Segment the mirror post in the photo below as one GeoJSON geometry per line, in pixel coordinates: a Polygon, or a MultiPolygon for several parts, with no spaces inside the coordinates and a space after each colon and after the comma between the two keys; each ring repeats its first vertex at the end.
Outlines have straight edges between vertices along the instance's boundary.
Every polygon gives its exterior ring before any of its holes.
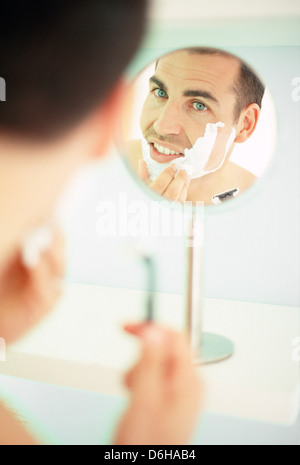
{"type": "Polygon", "coordinates": [[[191,348],[192,360],[194,364],[208,364],[222,361],[232,356],[234,352],[234,344],[227,338],[221,335],[210,333],[203,331],[203,311],[204,307],[203,290],[203,261],[204,239],[204,202],[196,202],[196,208],[192,209],[192,213],[187,215],[187,230],[185,235],[186,241],[187,271],[186,300],[186,317],[187,331],[191,348]]]}
{"type": "MultiPolygon", "coordinates": [[[[202,332],[203,297],[203,287],[202,283],[203,275],[203,254],[204,232],[204,215],[197,210],[192,212],[192,217],[187,220],[189,229],[186,238],[187,271],[186,304],[187,329],[192,352],[193,361],[200,364],[201,358],[202,332]]],[[[204,211],[203,204],[200,208],[200,212],[204,211]]]]}

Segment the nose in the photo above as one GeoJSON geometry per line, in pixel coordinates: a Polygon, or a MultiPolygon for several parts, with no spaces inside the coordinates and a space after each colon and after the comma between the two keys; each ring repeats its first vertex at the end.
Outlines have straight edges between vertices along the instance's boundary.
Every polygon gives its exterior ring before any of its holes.
{"type": "Polygon", "coordinates": [[[175,102],[171,102],[169,99],[160,111],[160,113],[154,124],[154,128],[157,133],[163,136],[176,135],[180,135],[183,129],[181,121],[180,106],[175,102]]]}

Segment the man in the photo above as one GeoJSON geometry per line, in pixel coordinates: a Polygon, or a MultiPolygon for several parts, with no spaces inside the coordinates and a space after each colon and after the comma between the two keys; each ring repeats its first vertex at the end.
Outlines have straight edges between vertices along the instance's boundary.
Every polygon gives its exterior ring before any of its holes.
{"type": "MultiPolygon", "coordinates": [[[[120,77],[137,47],[143,31],[146,6],[143,0],[88,0],[84,2],[75,0],[66,2],[55,1],[38,3],[31,1],[11,6],[7,3],[1,5],[0,52],[0,74],[6,84],[6,101],[0,104],[0,336],[8,343],[21,336],[53,308],[60,294],[58,282],[64,272],[63,241],[59,232],[54,229],[52,241],[42,247],[37,261],[33,264],[24,259],[23,248],[24,241],[31,232],[50,222],[55,203],[71,174],[87,161],[102,156],[111,142],[125,88],[120,77]]],[[[200,390],[197,376],[191,365],[186,340],[181,336],[153,325],[128,326],[124,329],[142,340],[142,354],[137,366],[127,375],[126,382],[131,392],[131,401],[117,432],[115,442],[119,444],[179,444],[188,442],[196,419],[200,390]]],[[[0,404],[0,444],[35,444],[35,440],[4,406],[0,404]]]]}
{"type": "Polygon", "coordinates": [[[140,125],[149,155],[142,154],[142,141],[135,141],[129,145],[131,162],[143,180],[157,193],[173,201],[202,201],[209,205],[217,194],[236,189],[241,193],[254,183],[255,176],[229,160],[236,143],[243,143],[251,137],[258,123],[264,91],[264,86],[253,72],[235,56],[219,50],[204,48],[194,48],[174,52],[160,59],[157,63],[155,73],[150,79],[150,89],[142,111],[140,125]],[[214,128],[216,132],[215,142],[210,153],[202,154],[208,157],[201,168],[197,160],[201,155],[196,151],[207,135],[208,129],[214,128]],[[185,169],[187,163],[180,163],[190,155],[194,156],[192,163],[195,172],[185,169]],[[158,169],[156,176],[151,178],[149,171],[153,165],[158,169]],[[178,162],[180,171],[174,169],[174,162],[178,162]],[[218,128],[213,125],[221,123],[218,128]]]}

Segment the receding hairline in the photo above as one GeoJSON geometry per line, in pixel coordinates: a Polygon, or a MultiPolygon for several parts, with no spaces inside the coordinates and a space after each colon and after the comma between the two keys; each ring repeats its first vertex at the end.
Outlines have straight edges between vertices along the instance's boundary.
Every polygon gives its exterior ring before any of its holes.
{"type": "Polygon", "coordinates": [[[159,62],[169,57],[175,56],[177,54],[181,53],[185,53],[191,55],[201,55],[214,56],[218,56],[237,61],[240,65],[241,67],[244,62],[240,59],[240,58],[235,55],[220,49],[208,48],[188,48],[184,49],[180,49],[176,51],[174,51],[162,56],[156,60],[156,64],[155,68],[157,68],[159,62]]]}
{"type": "Polygon", "coordinates": [[[251,66],[250,66],[243,60],[237,56],[231,53],[221,49],[206,47],[191,47],[178,50],[170,53],[157,60],[155,69],[157,69],[159,61],[169,56],[184,52],[191,55],[201,55],[221,57],[233,60],[239,64],[239,68],[237,71],[237,75],[230,89],[236,97],[235,119],[237,120],[243,108],[252,103],[256,103],[261,109],[262,105],[262,100],[265,90],[265,86],[251,66]],[[245,105],[246,98],[245,97],[246,93],[244,93],[245,83],[248,90],[248,97],[249,95],[249,83],[254,84],[255,92],[255,98],[248,100],[245,105]]]}
{"type": "MultiPolygon", "coordinates": [[[[174,56],[179,53],[186,53],[192,55],[201,55],[214,56],[218,56],[236,61],[239,65],[239,69],[237,70],[237,74],[238,74],[237,78],[238,80],[242,69],[242,67],[244,62],[241,59],[234,55],[228,52],[217,49],[209,48],[188,48],[184,49],[181,49],[163,56],[157,60],[156,59],[155,70],[156,70],[160,61],[171,56],[174,56]]],[[[232,90],[236,92],[236,89],[235,84],[232,90]]]]}
{"type": "MultiPolygon", "coordinates": [[[[257,91],[257,87],[260,87],[261,96],[260,97],[259,107],[261,108],[262,104],[262,99],[264,95],[266,87],[257,74],[254,69],[243,60],[237,56],[227,51],[221,49],[206,47],[194,47],[188,48],[182,50],[192,54],[216,56],[219,56],[237,61],[239,64],[239,69],[237,78],[232,88],[239,99],[240,91],[244,77],[245,71],[248,75],[250,74],[255,79],[256,91],[257,91]]],[[[251,103],[257,103],[255,100],[251,103]]],[[[241,107],[238,111],[238,112],[242,110],[241,107]]]]}
{"type": "Polygon", "coordinates": [[[239,68],[237,70],[237,75],[233,84],[230,89],[234,95],[238,95],[238,89],[239,81],[243,64],[242,60],[236,56],[228,52],[217,49],[211,48],[185,48],[187,49],[182,49],[175,51],[163,56],[156,61],[155,68],[156,71],[160,61],[171,56],[173,56],[179,53],[186,53],[192,55],[201,55],[214,56],[218,56],[229,59],[233,59],[235,61],[239,64],[239,68]]]}

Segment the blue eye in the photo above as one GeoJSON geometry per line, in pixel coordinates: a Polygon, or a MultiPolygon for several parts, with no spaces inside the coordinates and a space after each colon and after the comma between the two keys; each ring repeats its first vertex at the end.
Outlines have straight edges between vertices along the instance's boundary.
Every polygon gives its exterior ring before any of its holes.
{"type": "Polygon", "coordinates": [[[207,109],[207,108],[203,103],[199,102],[194,102],[193,104],[193,108],[196,110],[201,112],[202,111],[208,110],[207,109]]]}
{"type": "Polygon", "coordinates": [[[154,92],[156,96],[157,97],[163,99],[167,97],[167,93],[163,90],[159,88],[158,88],[154,90],[154,92]]]}

